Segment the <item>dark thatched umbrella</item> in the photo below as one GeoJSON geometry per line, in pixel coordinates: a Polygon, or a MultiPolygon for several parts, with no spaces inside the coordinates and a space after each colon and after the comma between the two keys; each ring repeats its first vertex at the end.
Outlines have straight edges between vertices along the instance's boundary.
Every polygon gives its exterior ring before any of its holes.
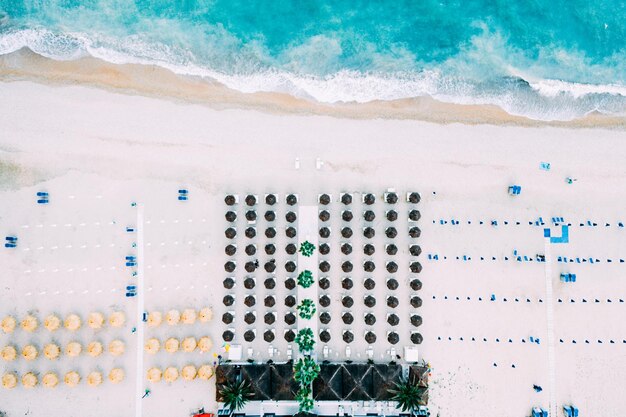
{"type": "Polygon", "coordinates": [[[330,251],[330,246],[326,243],[322,243],[319,247],[318,249],[320,254],[323,255],[327,255],[330,251]]]}
{"type": "Polygon", "coordinates": [[[416,226],[409,228],[409,236],[412,238],[419,238],[421,234],[421,230],[416,226]]]}
{"type": "Polygon", "coordinates": [[[297,217],[295,213],[291,211],[287,212],[285,217],[287,221],[287,222],[292,223],[296,221],[297,217]]]}
{"type": "Polygon", "coordinates": [[[293,330],[289,329],[288,331],[284,333],[284,337],[286,341],[290,343],[294,341],[295,339],[295,334],[293,330]]]}
{"type": "Polygon", "coordinates": [[[256,318],[255,314],[251,312],[247,312],[244,317],[244,319],[245,323],[250,324],[251,324],[255,323],[256,319],[256,318]]]}
{"type": "Polygon", "coordinates": [[[245,305],[249,307],[251,307],[255,305],[256,304],[256,300],[254,296],[253,295],[249,295],[245,298],[244,303],[245,305]]]}
{"type": "Polygon", "coordinates": [[[385,231],[385,235],[389,238],[393,239],[394,238],[397,236],[397,231],[395,227],[388,227],[385,231]]]}
{"type": "Polygon", "coordinates": [[[233,299],[235,298],[230,295],[225,295],[223,299],[223,303],[225,306],[229,306],[233,305],[235,300],[233,299]]]}
{"type": "Polygon", "coordinates": [[[372,272],[375,270],[375,266],[374,262],[370,261],[366,261],[363,265],[365,271],[368,272],[372,272]]]}
{"type": "Polygon", "coordinates": [[[272,255],[275,253],[276,249],[274,244],[267,244],[264,249],[265,249],[266,254],[271,255],[272,255]]]}
{"type": "Polygon", "coordinates": [[[319,229],[319,236],[322,238],[328,238],[330,235],[330,229],[327,227],[323,227],[319,229]]]}
{"type": "Polygon", "coordinates": [[[386,212],[386,217],[388,221],[396,221],[398,217],[398,215],[396,211],[394,210],[390,210],[386,212]]]}
{"type": "Polygon", "coordinates": [[[322,312],[319,317],[320,322],[323,324],[328,324],[331,320],[331,315],[327,312],[322,312]]]}
{"type": "Polygon", "coordinates": [[[411,272],[415,273],[419,273],[422,271],[422,267],[420,263],[416,261],[417,262],[411,262],[410,264],[410,268],[411,272]]]}
{"type": "Polygon", "coordinates": [[[234,336],[233,332],[229,330],[226,331],[222,333],[224,334],[222,336],[224,341],[229,342],[230,342],[233,340],[234,336]]]}
{"type": "Polygon", "coordinates": [[[386,253],[389,255],[396,255],[398,250],[397,246],[394,244],[390,244],[386,246],[386,253]]]}
{"type": "Polygon", "coordinates": [[[247,289],[253,289],[255,286],[255,281],[253,278],[249,277],[244,280],[244,287],[247,289]]]}
{"type": "Polygon", "coordinates": [[[245,263],[244,267],[247,272],[250,273],[254,272],[258,266],[258,261],[254,260],[256,261],[249,261],[245,263]]]}
{"type": "Polygon", "coordinates": [[[236,269],[236,265],[233,261],[229,261],[224,264],[224,268],[226,272],[232,272],[236,269]]]}
{"type": "Polygon", "coordinates": [[[371,244],[367,244],[363,246],[364,255],[371,256],[375,253],[375,247],[371,244]]]}
{"type": "Polygon", "coordinates": [[[423,340],[423,338],[421,334],[419,333],[412,333],[411,336],[411,342],[414,344],[421,344],[423,340]]]}
{"type": "Polygon", "coordinates": [[[245,216],[247,221],[255,221],[257,218],[257,214],[255,210],[247,210],[245,216]]]}
{"type": "Polygon", "coordinates": [[[420,202],[421,198],[419,193],[415,192],[411,192],[408,197],[408,201],[411,203],[416,204],[420,202]]]}
{"type": "Polygon", "coordinates": [[[417,296],[413,296],[410,301],[412,307],[417,308],[421,307],[422,305],[422,300],[421,298],[417,296]]]}
{"type": "Polygon", "coordinates": [[[346,261],[342,263],[342,267],[341,267],[343,272],[348,273],[352,271],[353,269],[353,265],[350,261],[346,261]]]}
{"type": "Polygon", "coordinates": [[[227,195],[224,200],[227,206],[233,206],[236,202],[236,200],[234,196],[232,195],[227,195]]]}
{"type": "Polygon", "coordinates": [[[319,335],[320,341],[324,343],[328,343],[331,339],[331,335],[330,334],[327,330],[322,330],[319,335]]]}
{"type": "Polygon", "coordinates": [[[227,289],[232,289],[234,286],[235,282],[232,278],[228,277],[229,278],[224,279],[223,284],[224,288],[227,289]]]}
{"type": "Polygon", "coordinates": [[[264,281],[264,285],[266,289],[274,289],[276,285],[276,282],[274,278],[268,278],[264,281]]]}
{"type": "Polygon", "coordinates": [[[321,278],[319,281],[319,287],[323,290],[327,290],[330,286],[330,280],[327,278],[321,278]]]}
{"type": "Polygon", "coordinates": [[[371,326],[372,326],[376,323],[376,319],[375,315],[371,313],[367,313],[364,317],[364,321],[366,325],[371,326]]]}
{"type": "Polygon", "coordinates": [[[252,256],[256,254],[256,246],[252,244],[248,244],[250,245],[246,245],[245,252],[248,256],[252,256]]]}
{"type": "Polygon", "coordinates": [[[399,302],[397,298],[393,296],[389,296],[387,299],[387,306],[391,308],[396,308],[399,304],[399,302]]]}
{"type": "Polygon", "coordinates": [[[388,335],[387,339],[390,344],[394,345],[398,343],[399,341],[399,337],[397,333],[395,332],[390,332],[388,335]]]}
{"type": "Polygon", "coordinates": [[[228,312],[227,312],[223,314],[222,318],[222,322],[225,324],[230,324],[233,322],[234,318],[232,314],[228,312]]]}
{"type": "Polygon", "coordinates": [[[284,303],[287,307],[292,307],[296,304],[296,300],[294,296],[290,295],[285,298],[284,303]]]}
{"type": "Polygon", "coordinates": [[[326,295],[324,295],[319,298],[319,303],[321,307],[325,307],[325,308],[329,306],[331,301],[329,297],[326,295]]]}
{"type": "Polygon", "coordinates": [[[269,343],[273,341],[275,339],[275,335],[273,331],[271,330],[266,330],[264,333],[264,340],[269,343]]]}
{"type": "Polygon", "coordinates": [[[366,205],[370,205],[374,204],[375,200],[375,196],[373,194],[369,193],[363,197],[363,201],[366,205]]]}
{"type": "Polygon", "coordinates": [[[418,279],[413,279],[410,283],[411,288],[412,290],[417,291],[421,290],[422,286],[422,284],[420,280],[418,279]]]}
{"type": "Polygon", "coordinates": [[[225,215],[226,220],[229,222],[233,222],[236,220],[237,216],[235,212],[231,211],[227,211],[225,215]]]}
{"type": "Polygon", "coordinates": [[[396,193],[391,192],[386,194],[386,202],[390,204],[394,204],[397,203],[398,199],[398,197],[396,193]]]}
{"type": "Polygon", "coordinates": [[[264,302],[265,307],[273,307],[276,303],[276,302],[274,297],[270,295],[270,296],[265,297],[264,302]]]}
{"type": "Polygon", "coordinates": [[[276,196],[275,194],[269,194],[265,196],[265,201],[267,205],[274,205],[276,202],[277,201],[276,196]]]}
{"type": "Polygon", "coordinates": [[[412,315],[410,320],[412,325],[416,327],[418,327],[422,324],[422,320],[421,316],[417,315],[412,315]]]}
{"type": "Polygon", "coordinates": [[[294,206],[297,202],[297,197],[293,194],[289,194],[286,198],[286,203],[290,206],[294,206]]]}
{"type": "Polygon", "coordinates": [[[373,290],[375,287],[375,282],[373,279],[369,278],[368,278],[364,281],[364,285],[365,289],[369,290],[373,290]]]}
{"type": "Polygon", "coordinates": [[[414,209],[410,211],[409,212],[409,219],[412,221],[418,221],[421,217],[419,210],[414,209]]]}
{"type": "Polygon", "coordinates": [[[363,215],[365,221],[372,222],[375,218],[375,214],[373,211],[369,210],[367,211],[365,211],[363,215]]]}
{"type": "Polygon", "coordinates": [[[292,313],[290,312],[285,315],[284,320],[287,325],[291,325],[295,324],[296,320],[296,316],[292,313]]]}
{"type": "Polygon", "coordinates": [[[342,299],[342,305],[347,308],[351,308],[354,303],[352,297],[348,296],[344,296],[342,299]]]}
{"type": "Polygon", "coordinates": [[[276,235],[276,230],[274,227],[270,227],[265,230],[265,236],[270,239],[274,238],[276,235]]]}
{"type": "Polygon", "coordinates": [[[296,282],[293,278],[289,278],[284,281],[284,282],[286,289],[291,290],[293,290],[296,286],[296,282]]]}
{"type": "Polygon", "coordinates": [[[274,211],[269,210],[265,212],[264,216],[265,220],[269,222],[273,222],[275,220],[276,216],[274,211]]]}
{"type": "Polygon", "coordinates": [[[342,319],[345,324],[349,324],[348,325],[353,323],[354,319],[351,313],[347,312],[342,315],[342,319]]]}
{"type": "Polygon", "coordinates": [[[376,300],[374,296],[369,295],[364,298],[364,303],[367,307],[372,308],[376,305],[376,300]]]}
{"type": "Polygon", "coordinates": [[[266,271],[266,272],[270,273],[274,272],[276,268],[275,262],[276,261],[272,259],[264,264],[264,268],[266,271]]]}
{"type": "Polygon", "coordinates": [[[256,228],[252,227],[248,227],[245,231],[245,236],[251,239],[255,237],[256,235],[256,228]]]}
{"type": "Polygon", "coordinates": [[[330,196],[327,194],[323,194],[321,195],[320,195],[318,200],[320,204],[324,205],[328,205],[330,202],[330,196]]]}
{"type": "Polygon", "coordinates": [[[387,288],[391,290],[396,290],[399,286],[399,284],[397,280],[393,278],[392,278],[388,280],[387,281],[387,288]]]}
{"type": "Polygon", "coordinates": [[[347,239],[351,237],[352,237],[353,233],[352,229],[349,227],[344,227],[343,229],[342,227],[341,233],[342,237],[346,238],[347,239]]]}
{"type": "Polygon", "coordinates": [[[236,235],[237,233],[235,228],[230,227],[225,230],[225,236],[230,239],[233,239],[236,235]]]}
{"type": "Polygon", "coordinates": [[[293,227],[287,227],[285,231],[287,237],[290,238],[295,238],[297,234],[297,232],[295,228],[293,227]]]}
{"type": "Polygon", "coordinates": [[[237,250],[236,246],[230,244],[225,247],[225,251],[226,255],[231,256],[235,255],[235,254],[237,250]]]}
{"type": "Polygon", "coordinates": [[[247,342],[253,342],[256,336],[254,331],[252,330],[247,330],[244,334],[244,340],[247,342]]]}
{"type": "Polygon", "coordinates": [[[285,265],[285,270],[290,273],[294,272],[296,269],[296,264],[292,261],[287,261],[285,265]]]}
{"type": "Polygon", "coordinates": [[[319,267],[320,271],[324,272],[328,272],[330,270],[330,266],[329,262],[325,261],[323,261],[319,263],[319,267]]]}
{"type": "Polygon", "coordinates": [[[256,204],[257,200],[255,196],[253,195],[247,195],[245,199],[245,201],[248,206],[253,206],[256,204]]]}
{"type": "Polygon", "coordinates": [[[409,251],[412,256],[419,256],[422,252],[421,247],[418,245],[412,245],[409,247],[409,251]]]}
{"type": "Polygon", "coordinates": [[[395,314],[390,314],[387,319],[388,324],[392,326],[397,326],[399,323],[399,317],[395,314]]]}
{"type": "Polygon", "coordinates": [[[342,280],[342,288],[348,290],[352,288],[353,286],[353,281],[349,278],[347,277],[342,280]]]}
{"type": "Polygon", "coordinates": [[[341,201],[344,205],[348,205],[352,203],[352,197],[351,195],[346,193],[341,196],[341,201]]]}
{"type": "Polygon", "coordinates": [[[389,273],[396,273],[398,269],[398,265],[395,262],[391,261],[386,264],[386,268],[389,273]]]}
{"type": "Polygon", "coordinates": [[[368,344],[372,344],[376,342],[377,337],[376,336],[373,332],[369,331],[365,334],[365,339],[368,344]]]}
{"type": "Polygon", "coordinates": [[[296,253],[297,249],[296,245],[292,243],[289,243],[285,248],[286,253],[290,255],[294,255],[296,253]]]}
{"type": "Polygon", "coordinates": [[[345,331],[343,334],[343,338],[344,342],[349,343],[353,342],[354,340],[354,335],[349,331],[345,331]]]}
{"type": "Polygon", "coordinates": [[[349,255],[352,251],[352,246],[348,243],[343,243],[341,246],[341,252],[346,255],[349,255]]]}
{"type": "Polygon", "coordinates": [[[366,238],[370,239],[374,237],[375,235],[375,231],[374,229],[370,227],[367,227],[363,229],[363,234],[366,238]]]}
{"type": "Polygon", "coordinates": [[[342,212],[342,220],[348,222],[352,220],[353,219],[353,215],[351,211],[347,210],[346,210],[342,212]]]}

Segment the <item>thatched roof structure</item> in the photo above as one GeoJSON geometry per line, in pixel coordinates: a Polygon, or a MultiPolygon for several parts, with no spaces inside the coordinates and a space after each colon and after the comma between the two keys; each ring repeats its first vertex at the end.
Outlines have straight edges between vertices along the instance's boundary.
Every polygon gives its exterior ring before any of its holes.
{"type": "Polygon", "coordinates": [[[375,197],[373,194],[369,193],[363,197],[363,200],[364,204],[369,205],[371,205],[375,203],[375,197]]]}
{"type": "Polygon", "coordinates": [[[422,286],[422,284],[420,280],[418,279],[414,279],[410,281],[410,286],[412,290],[417,291],[421,290],[422,286]]]}
{"type": "Polygon", "coordinates": [[[257,214],[255,210],[247,210],[245,214],[246,220],[251,222],[256,220],[257,218],[257,214]]]}
{"type": "Polygon", "coordinates": [[[276,250],[276,248],[274,244],[268,244],[264,247],[266,254],[271,255],[275,254],[276,250]]]}
{"type": "Polygon", "coordinates": [[[256,284],[254,279],[250,277],[247,277],[244,281],[244,287],[247,289],[252,289],[255,287],[255,283],[256,284]]]}
{"type": "Polygon", "coordinates": [[[322,324],[326,324],[330,323],[331,320],[331,316],[327,311],[323,312],[319,315],[319,319],[322,324]]]}
{"type": "Polygon", "coordinates": [[[342,280],[342,288],[346,290],[350,290],[353,286],[353,280],[347,277],[342,280]]]}
{"type": "Polygon", "coordinates": [[[293,278],[289,278],[284,281],[285,288],[289,290],[293,290],[296,286],[297,285],[295,280],[293,278]]]}
{"type": "Polygon", "coordinates": [[[367,313],[364,317],[364,321],[366,325],[371,326],[372,326],[376,323],[376,319],[375,315],[371,313],[367,313]]]}
{"type": "Polygon", "coordinates": [[[235,283],[234,279],[230,277],[229,277],[225,279],[224,278],[223,285],[225,289],[231,289],[234,287],[235,283]]]}
{"type": "Polygon", "coordinates": [[[417,296],[413,296],[410,301],[412,307],[417,308],[421,307],[422,305],[422,300],[421,298],[417,296]]]}
{"type": "Polygon", "coordinates": [[[287,194],[286,201],[287,205],[292,206],[296,204],[297,204],[297,196],[293,194],[289,194],[288,196],[287,194]]]}
{"type": "Polygon", "coordinates": [[[254,227],[247,227],[245,231],[245,235],[246,237],[251,239],[255,237],[256,235],[256,228],[254,227]]]}
{"type": "Polygon", "coordinates": [[[411,204],[416,204],[420,202],[421,198],[420,194],[417,192],[411,192],[408,196],[408,202],[413,203],[411,204]]]}
{"type": "Polygon", "coordinates": [[[297,251],[297,248],[295,244],[291,243],[289,243],[285,248],[286,253],[290,255],[294,255],[297,251]]]}
{"type": "Polygon", "coordinates": [[[352,324],[354,320],[354,318],[351,313],[347,312],[342,315],[342,321],[346,324],[352,324]]]}
{"type": "Polygon", "coordinates": [[[396,211],[394,210],[390,210],[386,212],[386,217],[388,221],[396,221],[398,217],[398,215],[396,211]]]}
{"type": "Polygon", "coordinates": [[[348,205],[352,203],[352,197],[350,194],[346,193],[341,196],[341,201],[344,205],[348,205]]]}
{"type": "Polygon", "coordinates": [[[285,315],[284,320],[287,325],[291,325],[295,324],[296,320],[296,316],[292,313],[290,312],[285,315]]]}
{"type": "Polygon", "coordinates": [[[251,312],[247,312],[244,317],[244,319],[245,323],[250,324],[251,324],[255,323],[256,319],[256,318],[255,314],[251,312]]]}
{"type": "Polygon", "coordinates": [[[421,230],[416,226],[409,228],[409,236],[412,238],[419,238],[421,234],[421,230]]]}
{"type": "Polygon", "coordinates": [[[273,307],[276,303],[275,299],[274,297],[270,295],[265,297],[264,302],[265,307],[269,307],[269,308],[273,307]]]}
{"type": "Polygon", "coordinates": [[[236,202],[236,198],[232,195],[227,195],[224,200],[226,204],[226,205],[231,206],[235,204],[236,202]]]}
{"type": "Polygon", "coordinates": [[[342,299],[342,305],[347,308],[351,308],[354,303],[352,297],[348,296],[344,296],[342,299]]]}
{"type": "Polygon", "coordinates": [[[351,211],[347,210],[346,210],[342,212],[342,220],[348,222],[352,220],[353,219],[353,215],[351,211]]]}
{"type": "Polygon", "coordinates": [[[236,220],[237,216],[235,212],[233,211],[228,211],[225,213],[225,217],[226,221],[230,222],[234,222],[236,220]]]}
{"type": "Polygon", "coordinates": [[[276,203],[277,199],[275,194],[269,194],[265,196],[265,203],[268,205],[273,205],[276,203]]]}
{"type": "Polygon", "coordinates": [[[330,286],[330,281],[328,278],[324,277],[325,278],[321,278],[318,282],[319,286],[322,290],[327,290],[330,286]]]}
{"type": "Polygon", "coordinates": [[[328,205],[330,202],[330,196],[327,194],[321,194],[318,199],[319,203],[323,205],[328,205]]]}
{"type": "Polygon", "coordinates": [[[341,236],[344,238],[348,239],[352,237],[353,233],[352,229],[349,227],[343,227],[341,230],[341,236]]]}
{"type": "Polygon", "coordinates": [[[288,238],[295,238],[297,234],[297,230],[293,227],[292,228],[291,226],[286,228],[285,233],[288,238]]]}
{"type": "Polygon", "coordinates": [[[390,314],[387,318],[387,323],[391,325],[392,326],[397,326],[399,323],[399,317],[395,314],[390,314]]]}
{"type": "Polygon", "coordinates": [[[325,255],[329,254],[330,250],[330,246],[326,243],[323,243],[319,245],[318,250],[321,255],[325,255]]]}
{"type": "Polygon", "coordinates": [[[319,230],[319,236],[324,239],[329,238],[330,234],[330,229],[327,227],[321,227],[319,230]]]}
{"type": "Polygon", "coordinates": [[[372,308],[376,305],[376,301],[375,297],[371,296],[372,295],[367,295],[364,299],[364,303],[367,307],[372,308]]]}
{"type": "Polygon", "coordinates": [[[297,215],[292,211],[290,211],[286,213],[285,217],[287,222],[292,223],[296,221],[297,217],[297,215]]]}
{"type": "Polygon", "coordinates": [[[292,307],[296,304],[296,300],[294,296],[290,295],[286,297],[284,303],[287,307],[292,307]]]}
{"type": "Polygon", "coordinates": [[[265,212],[264,215],[265,220],[269,222],[273,222],[275,220],[276,216],[274,211],[270,210],[269,210],[265,212]]]}
{"type": "Polygon", "coordinates": [[[364,212],[363,215],[365,221],[370,222],[374,221],[376,216],[374,212],[370,210],[368,210],[364,212]]]}
{"type": "Polygon", "coordinates": [[[387,283],[387,288],[391,290],[396,290],[399,286],[399,284],[397,280],[393,278],[389,279],[388,278],[386,285],[387,283]]]}
{"type": "Polygon", "coordinates": [[[274,278],[268,278],[264,281],[264,285],[266,289],[274,289],[276,285],[276,282],[274,278]]]}
{"type": "Polygon", "coordinates": [[[295,272],[296,268],[297,268],[295,262],[291,261],[289,261],[285,263],[285,270],[290,273],[291,273],[295,272]]]}
{"type": "Polygon", "coordinates": [[[393,204],[397,203],[398,199],[398,197],[396,193],[394,192],[391,192],[387,193],[385,201],[389,204],[393,204]]]}
{"type": "Polygon", "coordinates": [[[244,304],[249,307],[251,307],[255,305],[256,304],[256,300],[254,296],[252,295],[248,295],[244,300],[244,304]]]}
{"type": "Polygon", "coordinates": [[[320,221],[325,222],[326,222],[330,219],[330,215],[329,211],[325,210],[321,210],[318,215],[320,221]]]}
{"type": "Polygon", "coordinates": [[[226,306],[230,306],[234,304],[234,297],[230,295],[225,295],[223,299],[223,304],[226,306]]]}
{"type": "Polygon", "coordinates": [[[265,236],[270,239],[274,238],[276,235],[276,229],[273,227],[267,227],[265,231],[265,236]]]}
{"type": "Polygon", "coordinates": [[[374,280],[370,278],[368,278],[364,281],[364,285],[365,289],[369,290],[373,290],[375,288],[375,284],[376,285],[374,280]]]}
{"type": "Polygon", "coordinates": [[[319,303],[321,307],[327,307],[329,306],[331,301],[329,297],[326,295],[322,295],[319,299],[319,303]]]}
{"type": "Polygon", "coordinates": [[[232,272],[236,269],[236,265],[233,261],[229,261],[224,264],[224,268],[226,272],[232,272]]]}
{"type": "Polygon", "coordinates": [[[257,200],[255,196],[250,194],[245,197],[245,203],[249,206],[253,206],[256,204],[257,200]]]}
{"type": "Polygon", "coordinates": [[[387,229],[386,227],[385,234],[386,236],[391,239],[395,238],[397,235],[397,231],[395,227],[388,227],[387,229]]]}
{"type": "Polygon", "coordinates": [[[363,251],[365,255],[370,256],[371,256],[375,253],[375,249],[374,245],[370,244],[365,244],[363,247],[363,251]]]}

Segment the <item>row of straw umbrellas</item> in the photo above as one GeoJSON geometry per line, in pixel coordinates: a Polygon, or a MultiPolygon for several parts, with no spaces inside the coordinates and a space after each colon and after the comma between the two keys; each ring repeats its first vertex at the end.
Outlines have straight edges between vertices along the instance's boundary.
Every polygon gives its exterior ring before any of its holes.
{"type": "MultiPolygon", "coordinates": [[[[78,314],[72,313],[66,316],[64,320],[56,314],[51,314],[45,317],[43,321],[43,327],[51,332],[58,330],[62,326],[68,330],[73,331],[79,330],[83,325],[83,321],[78,314]]],[[[22,329],[31,333],[36,331],[40,327],[39,319],[33,315],[29,314],[22,318],[19,324],[22,329]]],[[[104,314],[97,312],[91,312],[86,319],[87,326],[92,329],[101,329],[106,323],[104,314]]],[[[1,320],[0,327],[5,334],[13,333],[17,326],[18,321],[15,317],[8,315],[1,320]]],[[[123,312],[117,311],[112,313],[108,318],[108,324],[112,327],[118,328],[123,326],[127,320],[123,312]]]]}
{"type": "Polygon", "coordinates": [[[175,309],[170,310],[164,314],[159,311],[153,311],[148,314],[147,323],[149,327],[158,327],[164,322],[168,325],[173,326],[179,324],[193,324],[197,321],[204,323],[211,321],[214,313],[210,307],[205,307],[198,310],[190,308],[182,310],[182,311],[175,309]]]}
{"type": "Polygon", "coordinates": [[[205,353],[210,351],[213,346],[212,338],[205,336],[198,339],[192,336],[191,337],[187,337],[181,340],[172,337],[162,342],[156,338],[151,338],[146,341],[145,346],[145,351],[150,354],[156,354],[162,349],[169,353],[175,353],[182,349],[185,352],[192,352],[197,349],[201,352],[205,353]]]}
{"type": "MultiPolygon", "coordinates": [[[[63,350],[60,346],[54,343],[50,343],[45,345],[42,352],[45,357],[49,360],[55,360],[59,358],[63,352],[68,357],[77,357],[83,352],[83,346],[78,342],[74,341],[67,344],[63,350]]],[[[0,352],[0,356],[3,360],[8,362],[13,361],[18,358],[18,348],[12,345],[8,345],[3,347],[0,352]]],[[[36,346],[29,344],[21,348],[21,355],[25,360],[30,361],[34,360],[38,357],[40,353],[36,346]]],[[[85,346],[85,350],[88,355],[94,357],[100,356],[104,351],[104,347],[102,343],[98,341],[93,341],[85,346]]],[[[119,356],[123,354],[125,350],[125,343],[118,339],[111,341],[108,345],[108,352],[114,356],[119,356]]]]}
{"type": "Polygon", "coordinates": [[[157,367],[150,368],[147,372],[147,380],[152,383],[156,383],[162,380],[169,383],[176,381],[179,377],[185,380],[190,381],[198,378],[202,380],[209,380],[214,375],[214,371],[212,365],[205,364],[197,368],[193,365],[187,365],[180,369],[172,366],[168,367],[163,370],[157,367]]]}
{"type": "MultiPolygon", "coordinates": [[[[34,388],[40,384],[47,388],[54,388],[58,386],[60,382],[60,377],[54,372],[47,372],[39,379],[38,373],[30,372],[23,374],[20,379],[15,372],[8,372],[3,375],[2,380],[2,386],[6,389],[11,389],[16,387],[21,378],[22,385],[26,388],[34,388]]],[[[96,387],[102,384],[104,380],[103,374],[99,371],[94,371],[84,376],[88,386],[96,387]]],[[[81,380],[83,379],[79,373],[75,371],[69,371],[63,377],[64,384],[70,387],[75,387],[80,384],[81,380]]],[[[125,377],[125,373],[123,369],[119,368],[113,368],[108,375],[108,380],[112,383],[116,384],[122,382],[125,377]]]]}

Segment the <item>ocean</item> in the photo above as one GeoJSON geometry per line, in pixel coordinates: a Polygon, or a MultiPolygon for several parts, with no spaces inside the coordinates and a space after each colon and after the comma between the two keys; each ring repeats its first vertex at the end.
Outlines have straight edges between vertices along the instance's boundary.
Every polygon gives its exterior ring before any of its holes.
{"type": "Polygon", "coordinates": [[[326,103],[405,99],[427,96],[446,102],[466,104],[493,104],[512,114],[539,120],[571,120],[595,112],[612,115],[626,115],[626,2],[619,0],[469,0],[465,1],[339,0],[264,0],[0,0],[0,56],[26,48],[54,60],[74,60],[88,55],[113,63],[157,64],[178,74],[205,77],[242,92],[272,91],[326,103]]]}

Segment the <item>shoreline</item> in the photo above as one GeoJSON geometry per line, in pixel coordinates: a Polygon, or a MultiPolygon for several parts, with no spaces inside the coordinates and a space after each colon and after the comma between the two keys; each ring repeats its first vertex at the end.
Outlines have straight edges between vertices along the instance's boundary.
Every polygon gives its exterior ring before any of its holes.
{"type": "Polygon", "coordinates": [[[128,64],[116,65],[89,56],[72,61],[56,61],[37,54],[27,49],[23,49],[0,57],[0,82],[28,81],[55,86],[82,85],[124,94],[142,96],[192,104],[204,105],[216,110],[233,109],[254,110],[272,114],[310,115],[327,116],[343,119],[370,119],[415,120],[440,124],[459,123],[469,125],[483,125],[533,127],[592,128],[626,129],[626,118],[595,113],[570,121],[540,121],[510,114],[495,105],[470,105],[447,103],[428,97],[387,101],[376,101],[365,103],[352,103],[330,104],[311,101],[282,93],[259,92],[255,93],[244,93],[233,90],[221,84],[197,77],[180,75],[155,65],[128,64]]]}

